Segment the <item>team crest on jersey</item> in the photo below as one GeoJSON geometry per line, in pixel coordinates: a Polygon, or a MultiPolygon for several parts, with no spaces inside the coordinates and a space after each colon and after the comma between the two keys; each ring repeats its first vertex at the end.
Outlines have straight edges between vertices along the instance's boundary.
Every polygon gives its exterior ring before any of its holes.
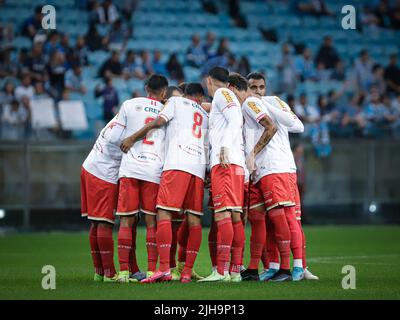
{"type": "Polygon", "coordinates": [[[183,101],[183,104],[189,106],[191,104],[187,101],[183,101]]]}
{"type": "Polygon", "coordinates": [[[140,111],[144,108],[140,105],[136,105],[135,108],[136,111],[140,111]]]}
{"type": "Polygon", "coordinates": [[[229,103],[233,102],[233,100],[231,96],[227,91],[223,90],[222,89],[222,93],[228,103],[229,103]]]}
{"type": "Polygon", "coordinates": [[[259,109],[255,103],[250,101],[249,103],[248,101],[248,105],[250,109],[251,109],[257,114],[261,112],[260,107],[259,109]]]}

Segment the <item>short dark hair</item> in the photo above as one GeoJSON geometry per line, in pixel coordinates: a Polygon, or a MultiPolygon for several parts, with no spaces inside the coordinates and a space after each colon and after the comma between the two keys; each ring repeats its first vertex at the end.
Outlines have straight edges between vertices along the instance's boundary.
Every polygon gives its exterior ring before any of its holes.
{"type": "Polygon", "coordinates": [[[182,91],[183,92],[184,92],[187,85],[187,83],[185,82],[183,82],[178,85],[178,86],[182,91]]]}
{"type": "Polygon", "coordinates": [[[228,82],[228,83],[240,91],[247,91],[248,87],[248,83],[245,77],[237,73],[232,73],[229,75],[228,82]]]}
{"type": "Polygon", "coordinates": [[[260,79],[264,80],[265,83],[266,81],[265,76],[260,72],[252,72],[248,74],[246,78],[247,78],[247,80],[253,79],[256,80],[262,80],[260,79]]]}
{"type": "Polygon", "coordinates": [[[199,95],[204,96],[205,94],[204,90],[201,84],[199,83],[193,82],[187,84],[185,90],[184,94],[188,96],[192,96],[199,95]]]}
{"type": "Polygon", "coordinates": [[[172,95],[174,91],[178,91],[181,94],[183,94],[183,92],[179,87],[175,86],[168,86],[166,93],[165,99],[168,99],[173,96],[172,95]]]}
{"type": "Polygon", "coordinates": [[[219,66],[215,66],[209,70],[208,74],[211,78],[225,83],[228,82],[229,72],[228,70],[224,68],[219,66]]]}
{"type": "Polygon", "coordinates": [[[158,92],[168,87],[168,81],[166,77],[162,75],[158,74],[153,74],[146,80],[145,85],[149,91],[158,92]]]}

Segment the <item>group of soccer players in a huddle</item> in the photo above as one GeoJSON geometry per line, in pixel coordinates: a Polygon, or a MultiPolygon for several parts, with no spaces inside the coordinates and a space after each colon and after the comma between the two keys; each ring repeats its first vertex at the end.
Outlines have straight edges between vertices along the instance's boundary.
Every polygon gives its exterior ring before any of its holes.
{"type": "Polygon", "coordinates": [[[82,165],[81,176],[82,215],[91,220],[90,245],[95,272],[94,280],[108,282],[133,282],[150,283],[162,281],[179,280],[184,283],[196,280],[200,282],[280,281],[310,279],[319,279],[306,268],[305,239],[301,224],[301,208],[296,176],[296,167],[289,142],[289,132],[302,132],[305,128],[286,103],[276,96],[266,96],[266,81],[261,73],[250,73],[247,78],[220,67],[214,67],[209,72],[206,82],[208,94],[212,97],[212,104],[205,102],[206,95],[200,83],[182,84],[178,87],[168,87],[168,80],[163,75],[152,75],[146,82],[147,97],[129,99],[122,104],[119,112],[102,130],[92,150],[82,165]],[[203,214],[204,188],[209,190],[209,207],[213,214],[208,240],[212,269],[211,274],[203,279],[193,268],[202,240],[201,218],[203,214]],[[140,272],[136,257],[136,231],[139,218],[139,211],[143,213],[146,226],[147,273],[140,272]],[[115,219],[114,214],[119,216],[118,247],[119,273],[115,269],[112,230],[115,219]],[[248,219],[251,225],[250,264],[244,268],[245,225],[248,219]],[[291,272],[290,259],[291,252],[293,256],[293,268],[291,272]],[[259,274],[260,260],[265,269],[259,274]]]}

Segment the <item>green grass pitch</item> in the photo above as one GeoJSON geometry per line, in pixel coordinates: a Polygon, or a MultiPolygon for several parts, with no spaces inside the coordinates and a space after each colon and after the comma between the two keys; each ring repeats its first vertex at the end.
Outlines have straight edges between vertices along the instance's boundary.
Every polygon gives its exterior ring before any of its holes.
{"type": "MultiPolygon", "coordinates": [[[[400,226],[334,226],[318,227],[314,226],[305,228],[308,241],[308,260],[311,271],[320,277],[320,281],[309,281],[278,283],[257,283],[253,282],[205,284],[182,284],[176,282],[145,285],[137,284],[93,283],[92,278],[93,274],[87,233],[49,233],[6,235],[0,236],[0,299],[177,299],[329,299],[400,299],[400,226]],[[56,269],[56,290],[43,290],[41,286],[42,275],[41,270],[44,265],[53,265],[56,269]],[[356,290],[344,290],[341,285],[344,274],[341,273],[343,265],[353,265],[356,269],[356,290]]],[[[203,275],[208,275],[210,268],[207,243],[207,230],[204,230],[201,249],[196,264],[196,270],[203,275]]],[[[138,256],[140,267],[144,270],[146,263],[145,230],[141,227],[138,233],[138,256]]],[[[245,263],[250,259],[247,240],[245,263]]]]}

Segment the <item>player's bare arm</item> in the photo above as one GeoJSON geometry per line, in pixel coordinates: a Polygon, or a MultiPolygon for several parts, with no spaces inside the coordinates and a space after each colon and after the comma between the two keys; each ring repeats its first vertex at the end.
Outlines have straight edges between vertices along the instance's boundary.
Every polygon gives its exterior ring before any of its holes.
{"type": "Polygon", "coordinates": [[[157,117],[156,119],[149,123],[145,125],[139,130],[130,136],[124,139],[123,140],[120,146],[121,151],[125,153],[127,153],[132,146],[138,141],[144,139],[149,132],[154,129],[157,129],[165,125],[167,122],[164,118],[160,117],[157,117]]]}
{"type": "Polygon", "coordinates": [[[276,126],[272,120],[269,116],[264,116],[258,123],[264,127],[264,131],[260,138],[254,147],[251,153],[247,156],[246,160],[246,164],[248,169],[250,173],[254,171],[255,169],[255,157],[260,153],[262,149],[266,147],[273,137],[277,131],[277,130],[276,126]]]}

